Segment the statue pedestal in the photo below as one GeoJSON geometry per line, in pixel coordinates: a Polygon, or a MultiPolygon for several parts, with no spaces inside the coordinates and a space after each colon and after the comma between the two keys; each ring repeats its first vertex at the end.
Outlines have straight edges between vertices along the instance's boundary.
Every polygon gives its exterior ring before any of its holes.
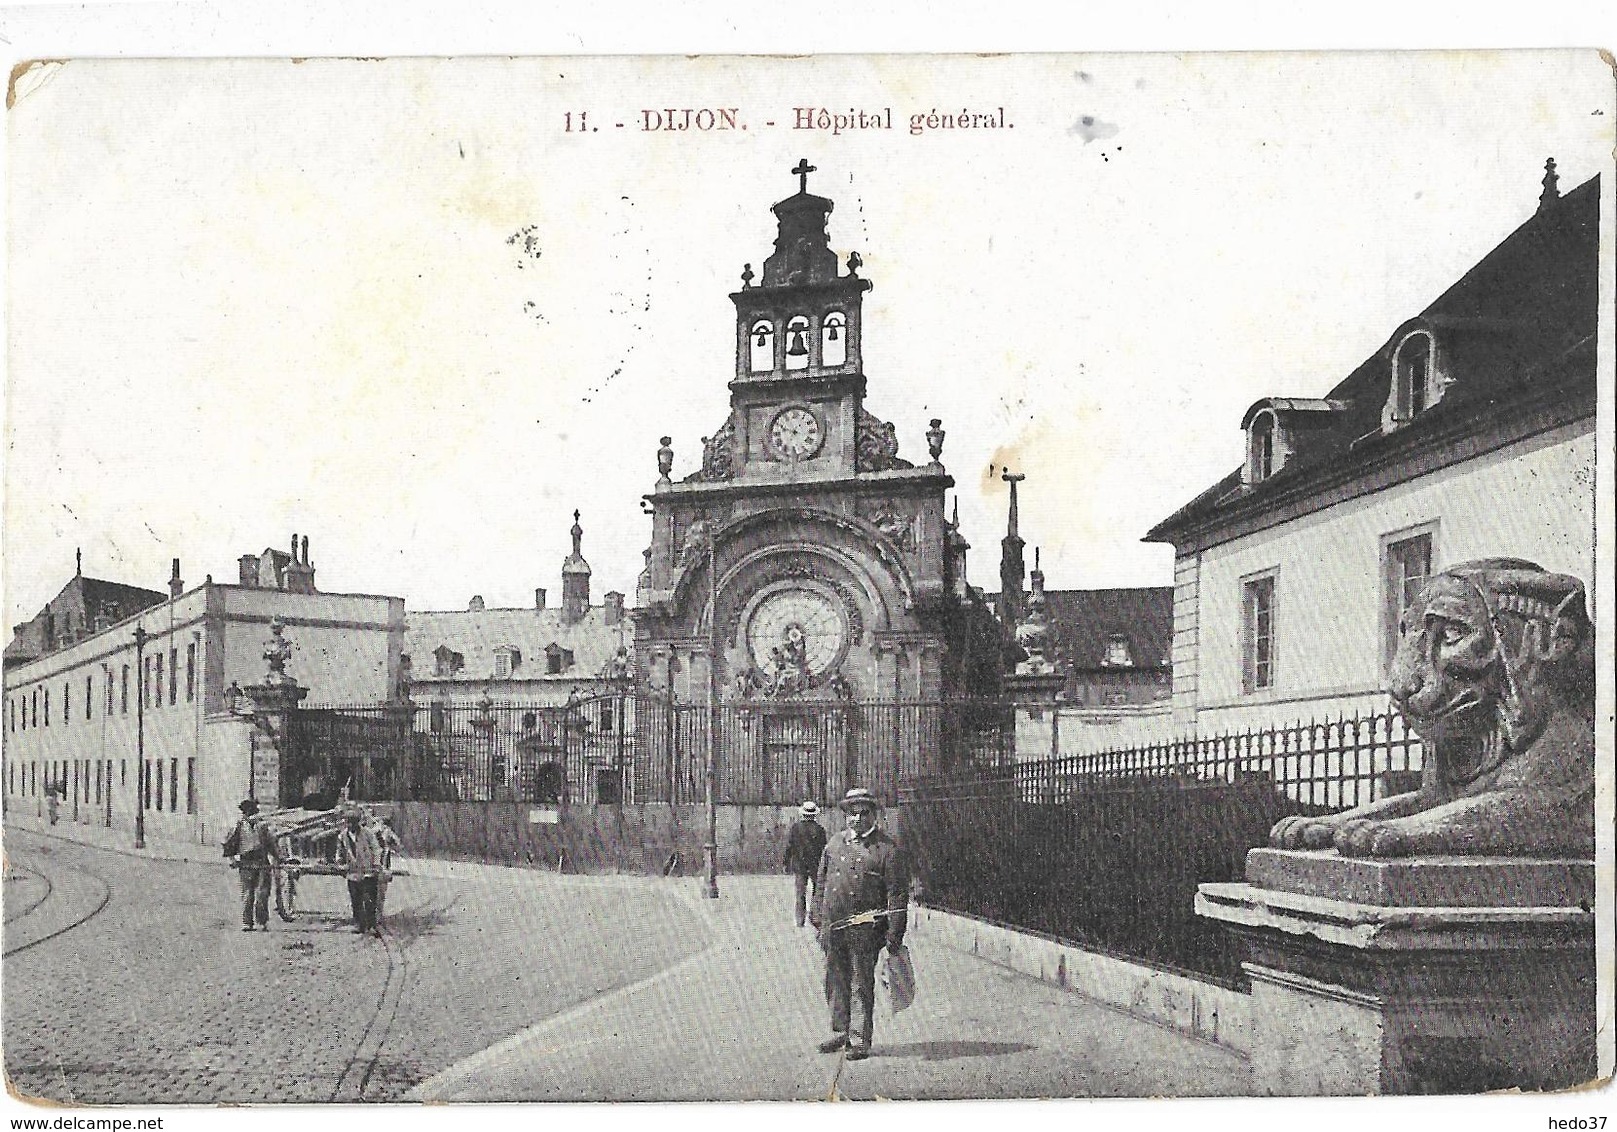
{"type": "Polygon", "coordinates": [[[1304,852],[1256,849],[1247,857],[1247,883],[1201,885],[1195,902],[1198,914],[1227,924],[1245,944],[1252,989],[1252,1067],[1254,1092],[1267,1095],[1351,1095],[1473,1092],[1509,1088],[1539,1090],[1569,1087],[1596,1077],[1596,1015],[1593,863],[1586,861],[1443,857],[1372,860],[1339,858],[1334,851],[1304,852]]]}

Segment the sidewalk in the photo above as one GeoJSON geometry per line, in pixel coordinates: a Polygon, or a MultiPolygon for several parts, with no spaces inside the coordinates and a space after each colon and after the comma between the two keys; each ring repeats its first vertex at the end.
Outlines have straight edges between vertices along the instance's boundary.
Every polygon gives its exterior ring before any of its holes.
{"type": "Polygon", "coordinates": [[[1239,1056],[939,945],[921,929],[910,935],[919,986],[916,1005],[894,1016],[880,988],[872,1059],[849,1064],[814,1048],[830,1032],[821,986],[821,954],[811,931],[792,927],[790,882],[784,877],[721,877],[718,901],[703,900],[696,880],[680,881],[681,891],[706,917],[716,937],[710,948],[644,981],[547,1020],[430,1078],[410,1093],[410,1099],[434,1101],[918,1099],[1106,1096],[1242,1095],[1247,1091],[1247,1065],[1239,1056]]]}
{"type": "Polygon", "coordinates": [[[133,830],[72,821],[64,818],[53,827],[47,817],[13,811],[4,816],[5,827],[24,830],[138,858],[153,860],[219,863],[225,860],[219,847],[184,842],[148,840],[145,849],[135,849],[133,830]]]}

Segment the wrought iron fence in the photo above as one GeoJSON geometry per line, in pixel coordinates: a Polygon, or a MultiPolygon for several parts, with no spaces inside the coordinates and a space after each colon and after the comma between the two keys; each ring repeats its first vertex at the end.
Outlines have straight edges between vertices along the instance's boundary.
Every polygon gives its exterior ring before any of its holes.
{"type": "Polygon", "coordinates": [[[288,793],[349,790],[351,797],[370,800],[496,801],[596,803],[700,803],[706,799],[710,733],[717,802],[725,804],[797,804],[806,799],[831,800],[857,784],[893,801],[902,780],[976,768],[1008,768],[1014,760],[1014,730],[1010,707],[998,701],[918,701],[753,702],[712,706],[610,693],[559,706],[513,703],[375,705],[303,708],[293,714],[288,793]]]}
{"type": "Polygon", "coordinates": [[[1118,782],[1167,777],[1205,782],[1235,782],[1252,778],[1267,782],[1297,803],[1334,810],[1350,808],[1379,797],[1416,788],[1421,768],[1421,741],[1395,712],[1293,723],[1288,726],[1243,731],[1022,762],[1015,767],[1018,793],[1024,800],[1059,801],[1118,782]]]}
{"type": "Polygon", "coordinates": [[[1420,743],[1395,716],[1374,715],[1021,763],[1001,770],[907,782],[900,795],[903,837],[913,855],[927,904],[1236,986],[1245,985],[1237,953],[1226,931],[1193,915],[1193,900],[1198,884],[1242,879],[1247,850],[1265,844],[1270,827],[1285,815],[1327,813],[1417,785],[1420,743]]]}

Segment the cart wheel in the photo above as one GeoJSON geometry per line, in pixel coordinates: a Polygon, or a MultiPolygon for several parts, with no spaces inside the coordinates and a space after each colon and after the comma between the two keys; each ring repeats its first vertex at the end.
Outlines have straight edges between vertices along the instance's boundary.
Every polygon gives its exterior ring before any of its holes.
{"type": "Polygon", "coordinates": [[[277,915],[285,922],[292,922],[296,893],[296,881],[294,877],[284,875],[278,868],[275,872],[275,899],[277,915]]]}

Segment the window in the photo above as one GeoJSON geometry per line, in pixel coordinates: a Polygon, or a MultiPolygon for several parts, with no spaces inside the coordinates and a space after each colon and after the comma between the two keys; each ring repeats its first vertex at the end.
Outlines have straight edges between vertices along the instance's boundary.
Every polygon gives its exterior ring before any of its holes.
{"type": "Polygon", "coordinates": [[[572,651],[561,647],[557,643],[553,643],[546,648],[546,667],[547,673],[553,675],[561,673],[574,664],[574,655],[572,651]]]}
{"type": "Polygon", "coordinates": [[[807,318],[800,315],[790,318],[786,329],[788,341],[785,357],[786,370],[802,370],[807,368],[809,361],[809,352],[806,342],[806,336],[810,328],[807,318]]]}
{"type": "Polygon", "coordinates": [[[86,674],[85,681],[85,718],[88,720],[92,718],[93,706],[93,676],[86,674]]]}
{"type": "Polygon", "coordinates": [[[186,813],[194,816],[197,812],[196,777],[196,760],[193,756],[187,759],[187,770],[186,813]]]}
{"type": "Polygon", "coordinates": [[[609,699],[600,702],[598,712],[598,730],[609,733],[614,730],[614,718],[613,701],[609,699]]]}
{"type": "Polygon", "coordinates": [[[750,372],[770,372],[774,367],[774,324],[767,320],[759,320],[753,324],[749,332],[750,372]]]}
{"type": "Polygon", "coordinates": [[[44,704],[45,726],[49,728],[51,711],[50,705],[49,692],[48,688],[43,690],[44,694],[44,704]]]}
{"type": "Polygon", "coordinates": [[[195,691],[195,673],[197,646],[195,641],[187,645],[186,672],[186,702],[193,702],[195,691]]]}
{"type": "Polygon", "coordinates": [[[178,679],[178,648],[171,648],[169,654],[169,688],[168,701],[171,706],[177,703],[178,679]]]}
{"type": "Polygon", "coordinates": [[[1418,595],[1431,573],[1432,561],[1433,529],[1405,531],[1383,538],[1383,669],[1390,665],[1399,643],[1404,612],[1418,595]]]}
{"type": "Polygon", "coordinates": [[[125,663],[121,668],[121,714],[127,714],[129,705],[129,666],[125,663]]]}
{"type": "Polygon", "coordinates": [[[435,667],[435,675],[439,677],[447,677],[454,676],[464,668],[464,655],[442,645],[434,651],[435,667]]]}
{"type": "Polygon", "coordinates": [[[1426,331],[1417,331],[1410,334],[1400,342],[1394,354],[1391,416],[1394,423],[1407,423],[1435,403],[1440,396],[1440,382],[1437,378],[1435,361],[1436,355],[1434,340],[1426,331]]]}
{"type": "Polygon", "coordinates": [[[178,758],[170,758],[169,775],[169,812],[177,812],[178,784],[178,758]]]}
{"type": "Polygon", "coordinates": [[[62,692],[62,699],[63,721],[64,726],[68,725],[71,719],[70,702],[70,684],[64,680],[62,692]]]}
{"type": "Polygon", "coordinates": [[[510,646],[502,646],[495,651],[495,676],[499,678],[510,678],[521,663],[521,656],[520,651],[510,646]]]}
{"type": "Polygon", "coordinates": [[[847,356],[846,318],[839,310],[826,313],[822,323],[821,342],[821,365],[828,367],[844,366],[847,356]]]}
{"type": "Polygon", "coordinates": [[[112,716],[114,709],[113,682],[112,670],[109,665],[104,668],[106,698],[105,711],[105,716],[112,716]]]}
{"type": "Polygon", "coordinates": [[[164,658],[160,652],[154,657],[155,663],[155,679],[152,697],[152,703],[154,707],[161,707],[163,698],[164,672],[164,658]]]}
{"type": "Polygon", "coordinates": [[[1106,652],[1102,662],[1105,667],[1130,667],[1133,663],[1127,638],[1124,634],[1114,634],[1108,637],[1106,652]]]}
{"type": "Polygon", "coordinates": [[[1274,658],[1275,636],[1274,625],[1275,576],[1273,572],[1243,581],[1243,691],[1248,693],[1275,687],[1274,658]]]}

